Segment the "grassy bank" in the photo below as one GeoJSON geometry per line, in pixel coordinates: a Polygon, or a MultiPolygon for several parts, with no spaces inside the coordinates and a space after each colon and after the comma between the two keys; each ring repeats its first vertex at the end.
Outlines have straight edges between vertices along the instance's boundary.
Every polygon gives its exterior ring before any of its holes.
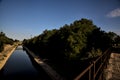
{"type": "Polygon", "coordinates": [[[6,45],[5,44],[4,49],[0,54],[0,70],[3,68],[6,62],[14,51],[16,49],[17,45],[6,45]]]}

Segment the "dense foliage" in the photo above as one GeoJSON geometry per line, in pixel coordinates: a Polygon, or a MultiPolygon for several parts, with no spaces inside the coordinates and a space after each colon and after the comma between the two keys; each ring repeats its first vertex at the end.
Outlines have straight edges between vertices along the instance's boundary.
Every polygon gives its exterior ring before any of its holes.
{"type": "Polygon", "coordinates": [[[120,36],[117,36],[114,40],[114,44],[120,44],[120,36]]]}
{"type": "Polygon", "coordinates": [[[24,45],[33,51],[38,55],[43,58],[46,58],[51,60],[62,61],[69,61],[80,60],[84,58],[93,58],[98,56],[102,54],[102,52],[112,45],[113,39],[116,34],[112,32],[108,32],[103,31],[95,25],[93,23],[91,20],[86,19],[82,18],[84,19],[74,21],[72,24],[68,25],[67,24],[60,28],[61,29],[46,30],[41,34],[38,36],[34,36],[36,37],[26,40],[26,38],[23,42],[24,45]]]}
{"type": "Polygon", "coordinates": [[[4,48],[4,44],[11,44],[12,46],[13,43],[13,39],[9,38],[4,34],[6,33],[0,32],[0,53],[4,48]]]}

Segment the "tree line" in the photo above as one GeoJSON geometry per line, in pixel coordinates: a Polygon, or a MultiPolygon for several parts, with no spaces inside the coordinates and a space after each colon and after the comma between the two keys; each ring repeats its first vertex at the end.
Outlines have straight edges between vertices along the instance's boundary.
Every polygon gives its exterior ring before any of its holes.
{"type": "Polygon", "coordinates": [[[5,44],[9,44],[12,45],[14,41],[13,39],[7,37],[4,32],[0,32],[0,52],[4,50],[4,46],[5,44]]]}
{"type": "Polygon", "coordinates": [[[119,40],[120,38],[116,33],[112,32],[106,32],[95,25],[94,25],[92,20],[87,20],[89,19],[82,18],[81,20],[77,20],[70,24],[66,24],[58,29],[48,30],[44,30],[43,33],[30,39],[24,39],[23,41],[23,45],[27,47],[31,50],[36,54],[42,58],[46,58],[50,60],[63,62],[64,61],[80,61],[78,60],[93,58],[101,55],[107,48],[111,47],[113,43],[120,43],[119,40]]]}

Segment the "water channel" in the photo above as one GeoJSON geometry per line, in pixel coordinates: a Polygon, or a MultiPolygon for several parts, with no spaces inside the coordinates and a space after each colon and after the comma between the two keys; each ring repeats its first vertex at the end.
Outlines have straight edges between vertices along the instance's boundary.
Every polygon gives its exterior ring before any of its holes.
{"type": "Polygon", "coordinates": [[[8,60],[4,67],[0,73],[1,77],[0,75],[1,79],[0,80],[2,79],[5,80],[21,80],[19,79],[23,80],[25,79],[29,80],[27,79],[34,80],[50,80],[50,77],[46,74],[42,68],[39,67],[41,66],[36,65],[38,64],[34,62],[31,56],[30,56],[26,53],[27,52],[21,49],[22,47],[23,46],[18,46],[18,47],[13,53],[8,60]]]}

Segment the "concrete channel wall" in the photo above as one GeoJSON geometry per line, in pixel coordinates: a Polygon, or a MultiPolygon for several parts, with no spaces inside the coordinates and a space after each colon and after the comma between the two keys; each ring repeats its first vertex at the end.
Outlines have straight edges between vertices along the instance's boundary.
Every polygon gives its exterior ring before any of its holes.
{"type": "Polygon", "coordinates": [[[27,47],[23,46],[24,48],[34,59],[44,70],[51,78],[51,79],[56,80],[66,80],[62,77],[54,70],[47,64],[43,62],[39,57],[38,59],[38,55],[37,57],[32,51],[30,51],[27,47]]]}

